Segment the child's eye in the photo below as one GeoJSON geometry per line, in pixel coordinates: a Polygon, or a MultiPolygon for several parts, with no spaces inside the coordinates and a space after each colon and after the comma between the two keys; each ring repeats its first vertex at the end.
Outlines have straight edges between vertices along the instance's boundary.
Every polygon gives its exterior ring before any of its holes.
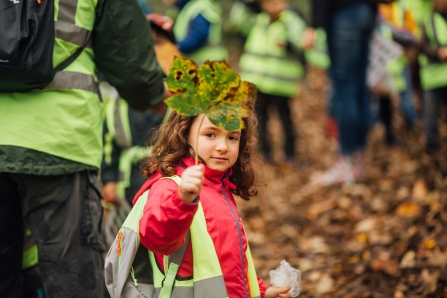
{"type": "Polygon", "coordinates": [[[236,141],[238,140],[238,137],[236,136],[229,136],[229,140],[236,141]]]}
{"type": "Polygon", "coordinates": [[[213,133],[207,133],[204,135],[210,138],[214,138],[215,136],[215,134],[213,133]]]}

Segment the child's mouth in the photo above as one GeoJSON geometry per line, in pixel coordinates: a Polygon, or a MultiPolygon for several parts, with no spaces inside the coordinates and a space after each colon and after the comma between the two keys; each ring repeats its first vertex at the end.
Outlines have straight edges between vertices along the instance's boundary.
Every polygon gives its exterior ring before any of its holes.
{"type": "Polygon", "coordinates": [[[222,157],[210,157],[213,159],[219,161],[226,161],[229,159],[222,157]]]}

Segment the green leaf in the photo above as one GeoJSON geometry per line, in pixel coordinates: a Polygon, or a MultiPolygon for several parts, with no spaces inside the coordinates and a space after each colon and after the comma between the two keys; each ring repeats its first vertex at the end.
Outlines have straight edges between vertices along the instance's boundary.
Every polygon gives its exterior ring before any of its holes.
{"type": "Polygon", "coordinates": [[[205,113],[213,124],[221,128],[231,131],[242,129],[244,125],[242,118],[247,117],[253,110],[256,97],[256,88],[253,84],[242,81],[237,73],[224,61],[207,61],[199,68],[191,59],[176,57],[166,80],[169,89],[174,95],[164,101],[178,113],[185,116],[194,116],[205,113]]]}

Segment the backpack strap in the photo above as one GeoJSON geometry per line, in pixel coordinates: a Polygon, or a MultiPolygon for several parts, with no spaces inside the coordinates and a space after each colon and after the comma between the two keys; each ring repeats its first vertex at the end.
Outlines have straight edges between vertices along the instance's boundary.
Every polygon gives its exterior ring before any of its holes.
{"type": "Polygon", "coordinates": [[[190,241],[190,231],[188,231],[185,241],[182,246],[177,249],[172,255],[168,257],[169,259],[168,264],[169,262],[168,268],[166,271],[165,278],[162,284],[162,288],[159,295],[159,298],[170,298],[173,290],[176,276],[179,268],[182,261],[188,245],[190,241]]]}
{"type": "MultiPolygon", "coordinates": [[[[173,290],[176,276],[179,268],[182,261],[188,245],[190,241],[190,231],[187,232],[185,241],[182,246],[173,252],[168,258],[168,264],[167,268],[166,272],[165,277],[162,284],[163,285],[158,298],[170,298],[173,290]]],[[[181,177],[175,175],[173,176],[164,177],[160,179],[170,179],[175,181],[179,186],[181,182],[181,177]]]]}
{"type": "Polygon", "coordinates": [[[73,62],[76,60],[86,47],[89,42],[90,42],[91,38],[91,34],[87,34],[87,35],[82,46],[77,49],[74,53],[67,58],[56,67],[54,69],[54,73],[58,72],[63,70],[73,62]]]}
{"type": "Polygon", "coordinates": [[[186,251],[186,249],[190,240],[190,231],[188,231],[188,233],[186,235],[184,244],[176,250],[173,254],[169,256],[169,264],[173,264],[172,263],[180,265],[183,259],[183,257],[186,251]]]}
{"type": "Polygon", "coordinates": [[[61,71],[67,67],[69,65],[76,60],[85,48],[85,45],[76,50],[73,54],[66,59],[56,67],[54,69],[54,73],[61,71]]]}

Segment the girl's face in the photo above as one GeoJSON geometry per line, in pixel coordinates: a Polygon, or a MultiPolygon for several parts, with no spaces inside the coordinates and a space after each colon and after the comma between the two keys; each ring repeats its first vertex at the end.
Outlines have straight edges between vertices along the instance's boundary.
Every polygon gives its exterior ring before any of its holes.
{"type": "Polygon", "coordinates": [[[219,128],[212,123],[205,114],[201,114],[194,120],[190,128],[188,139],[188,143],[198,154],[208,167],[215,170],[224,171],[233,166],[237,160],[238,157],[241,134],[241,130],[233,131],[229,131],[219,128]],[[199,132],[198,130],[203,117],[204,118],[199,132]],[[196,143],[197,137],[198,135],[198,148],[196,148],[196,143]]]}

